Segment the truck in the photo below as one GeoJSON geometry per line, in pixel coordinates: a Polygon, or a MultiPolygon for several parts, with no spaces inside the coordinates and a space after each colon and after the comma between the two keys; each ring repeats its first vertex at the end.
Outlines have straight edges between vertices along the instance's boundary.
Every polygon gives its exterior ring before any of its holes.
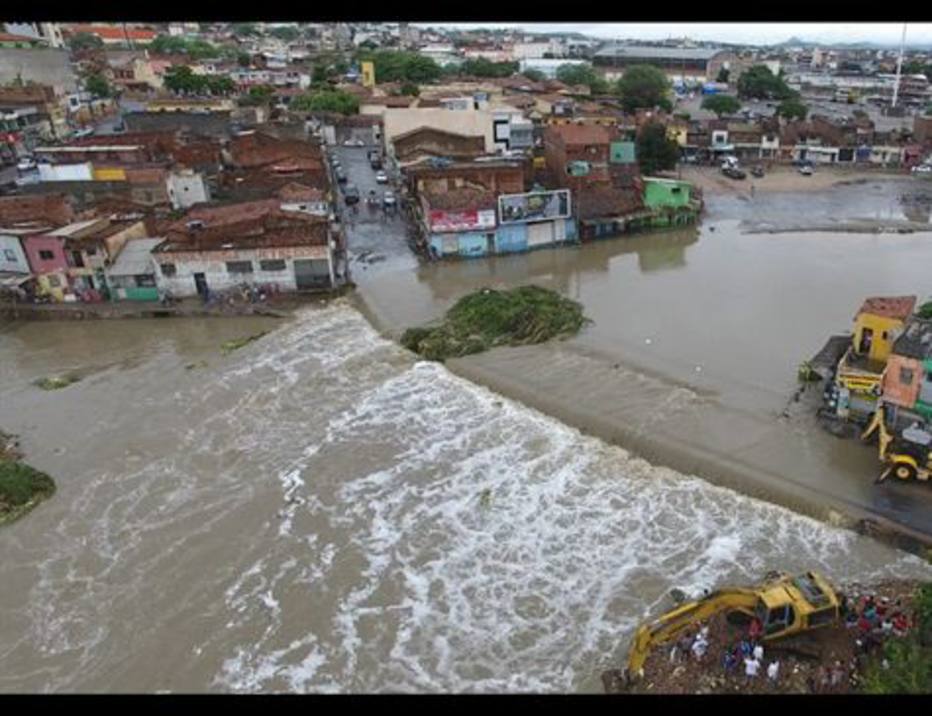
{"type": "MultiPolygon", "coordinates": [[[[771,573],[758,586],[744,587],[724,587],[673,609],[651,622],[643,624],[636,631],[629,653],[626,667],[621,673],[622,684],[630,685],[643,677],[643,668],[651,649],[677,639],[682,633],[717,614],[724,612],[729,622],[738,625],[749,624],[754,617],[759,620],[763,630],[761,640],[768,642],[806,633],[824,627],[837,626],[841,619],[841,597],[822,575],[811,571],[795,576],[784,573],[771,573]]],[[[612,680],[618,678],[617,672],[606,672],[602,677],[607,690],[612,680]]]]}

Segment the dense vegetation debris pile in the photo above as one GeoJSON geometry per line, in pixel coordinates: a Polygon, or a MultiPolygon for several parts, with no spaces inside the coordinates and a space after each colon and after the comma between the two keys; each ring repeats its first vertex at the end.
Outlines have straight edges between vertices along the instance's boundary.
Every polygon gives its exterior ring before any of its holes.
{"type": "Polygon", "coordinates": [[[478,353],[496,346],[510,346],[541,343],[552,338],[569,336],[579,331],[586,322],[581,304],[566,298],[555,292],[537,286],[529,285],[503,291],[485,288],[463,297],[447,313],[445,319],[439,326],[410,328],[403,334],[401,341],[404,346],[427,359],[441,361],[450,358],[478,353]]]}
{"type": "Polygon", "coordinates": [[[41,502],[54,494],[56,487],[51,477],[21,462],[19,452],[14,438],[0,432],[0,524],[12,521],[24,515],[41,502]]]}
{"type": "Polygon", "coordinates": [[[44,377],[34,382],[36,386],[44,390],[56,390],[64,388],[81,380],[78,376],[71,374],[60,376],[44,377]]]}
{"type": "Polygon", "coordinates": [[[226,341],[221,346],[221,350],[224,354],[228,354],[245,346],[254,341],[258,340],[267,334],[268,330],[245,337],[226,341]]]}

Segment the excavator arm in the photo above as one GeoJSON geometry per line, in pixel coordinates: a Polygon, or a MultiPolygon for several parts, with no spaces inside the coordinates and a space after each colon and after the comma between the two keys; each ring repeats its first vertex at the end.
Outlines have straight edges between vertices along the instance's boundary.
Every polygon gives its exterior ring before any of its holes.
{"type": "MultiPolygon", "coordinates": [[[[886,461],[888,448],[893,439],[886,427],[886,422],[885,409],[883,404],[879,403],[871,421],[860,437],[866,442],[874,432],[878,430],[878,444],[879,458],[882,462],[886,461]]],[[[888,476],[893,466],[891,465],[880,476],[877,481],[881,482],[888,476]]]]}
{"type": "Polygon", "coordinates": [[[713,592],[702,599],[687,603],[663,615],[653,623],[642,625],[636,632],[629,655],[627,673],[629,679],[640,678],[648,654],[651,649],[675,639],[686,630],[720,612],[728,610],[737,610],[752,615],[759,599],[757,591],[743,588],[728,588],[713,592]]]}

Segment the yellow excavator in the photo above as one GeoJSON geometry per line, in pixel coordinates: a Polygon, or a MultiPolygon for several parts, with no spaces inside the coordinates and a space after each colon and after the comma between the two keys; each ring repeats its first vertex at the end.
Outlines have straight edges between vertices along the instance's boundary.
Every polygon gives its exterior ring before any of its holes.
{"type": "Polygon", "coordinates": [[[866,441],[870,439],[874,432],[878,431],[879,459],[888,466],[875,481],[882,482],[892,475],[901,480],[910,480],[915,479],[927,481],[932,477],[932,433],[927,432],[917,424],[902,431],[900,437],[894,437],[888,430],[884,404],[880,403],[877,408],[870,423],[861,435],[861,439],[866,441]]]}
{"type": "Polygon", "coordinates": [[[665,614],[654,622],[642,625],[637,629],[629,655],[626,671],[622,675],[627,685],[642,677],[644,664],[651,649],[675,639],[685,631],[720,612],[729,612],[729,620],[747,623],[756,616],[763,627],[762,640],[767,641],[795,635],[821,627],[837,624],[840,618],[840,599],[833,587],[821,576],[814,572],[808,572],[798,576],[777,573],[758,587],[726,587],[710,593],[702,598],[682,605],[665,614]]]}

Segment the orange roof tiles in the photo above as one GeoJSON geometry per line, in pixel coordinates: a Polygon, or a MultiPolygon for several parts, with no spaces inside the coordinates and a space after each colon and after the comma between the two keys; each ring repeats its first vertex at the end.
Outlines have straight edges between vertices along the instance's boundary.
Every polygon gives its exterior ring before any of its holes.
{"type": "Polygon", "coordinates": [[[901,296],[897,297],[870,297],[866,299],[857,314],[866,313],[883,317],[900,319],[904,320],[911,315],[915,306],[917,300],[916,296],[901,296]]]}

